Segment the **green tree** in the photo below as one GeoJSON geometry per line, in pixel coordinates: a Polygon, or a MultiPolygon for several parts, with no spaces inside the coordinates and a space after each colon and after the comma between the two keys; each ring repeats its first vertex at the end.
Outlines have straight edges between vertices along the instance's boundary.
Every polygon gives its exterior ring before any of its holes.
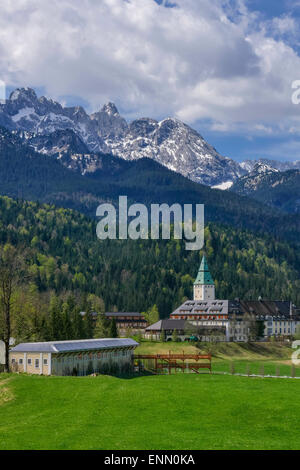
{"type": "Polygon", "coordinates": [[[12,245],[8,244],[0,248],[0,333],[5,345],[5,371],[9,373],[9,347],[11,335],[11,317],[13,302],[13,297],[17,287],[21,282],[24,279],[25,267],[24,259],[12,245]]]}
{"type": "Polygon", "coordinates": [[[87,311],[84,317],[84,328],[85,334],[87,338],[93,338],[94,326],[94,321],[93,317],[92,312],[87,311]]]}
{"type": "Polygon", "coordinates": [[[110,321],[105,315],[105,314],[100,313],[102,314],[98,314],[94,331],[94,338],[106,338],[110,336],[110,328],[111,326],[110,321]]]}
{"type": "Polygon", "coordinates": [[[152,306],[152,308],[145,312],[144,315],[148,323],[151,325],[159,321],[160,315],[159,317],[159,312],[156,304],[152,306]]]}
{"type": "Polygon", "coordinates": [[[172,334],[172,341],[174,342],[178,342],[178,333],[176,329],[175,328],[172,334]]]}
{"type": "Polygon", "coordinates": [[[110,330],[109,337],[113,338],[117,338],[118,336],[118,331],[117,327],[116,320],[117,319],[113,318],[112,319],[110,322],[110,330]]]}
{"type": "Polygon", "coordinates": [[[49,329],[49,334],[52,341],[64,340],[64,333],[63,310],[63,303],[61,299],[53,294],[50,301],[49,314],[49,323],[48,321],[49,329]]]}

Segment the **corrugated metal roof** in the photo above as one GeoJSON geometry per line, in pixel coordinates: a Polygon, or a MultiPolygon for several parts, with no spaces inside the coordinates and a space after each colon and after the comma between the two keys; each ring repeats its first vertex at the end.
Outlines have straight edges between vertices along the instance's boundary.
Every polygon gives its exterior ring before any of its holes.
{"type": "Polygon", "coordinates": [[[94,350],[120,347],[135,346],[133,347],[139,346],[137,342],[129,338],[113,338],[111,339],[93,339],[66,341],[54,341],[50,342],[30,343],[21,343],[15,347],[10,350],[13,352],[46,352],[50,353],[67,352],[75,351],[94,350]]]}

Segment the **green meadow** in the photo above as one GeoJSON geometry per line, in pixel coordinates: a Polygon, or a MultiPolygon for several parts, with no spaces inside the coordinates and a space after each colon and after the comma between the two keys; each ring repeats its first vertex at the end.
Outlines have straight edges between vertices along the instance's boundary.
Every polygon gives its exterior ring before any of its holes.
{"type": "Polygon", "coordinates": [[[161,450],[230,449],[300,449],[299,424],[300,420],[299,379],[287,379],[253,378],[227,375],[193,374],[179,374],[167,376],[147,376],[125,379],[106,376],[88,377],[50,377],[9,374],[0,376],[0,449],[48,449],[161,450]]]}
{"type": "MultiPolygon", "coordinates": [[[[293,372],[292,367],[291,357],[293,350],[288,346],[281,343],[221,343],[214,345],[212,352],[212,372],[229,373],[233,371],[238,374],[247,374],[279,376],[291,376],[300,377],[300,366],[295,367],[293,372]]],[[[204,345],[198,348],[192,343],[180,342],[176,343],[172,342],[160,342],[142,341],[136,351],[137,354],[156,354],[179,353],[183,352],[192,354],[207,353],[204,345]]],[[[208,373],[204,369],[203,373],[208,373]]]]}

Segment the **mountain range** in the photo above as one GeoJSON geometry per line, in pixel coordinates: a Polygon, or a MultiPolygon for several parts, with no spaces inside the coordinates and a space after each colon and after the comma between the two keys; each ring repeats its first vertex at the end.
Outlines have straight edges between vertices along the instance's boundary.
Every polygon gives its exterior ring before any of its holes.
{"type": "Polygon", "coordinates": [[[265,159],[246,161],[240,164],[219,154],[216,149],[206,142],[198,132],[176,119],[168,118],[159,122],[149,118],[141,118],[129,123],[121,116],[113,103],[105,104],[100,111],[89,115],[82,107],[64,107],[59,103],[44,97],[38,98],[34,90],[26,87],[12,92],[8,100],[0,106],[1,194],[53,203],[79,210],[94,217],[96,206],[103,201],[117,199],[119,194],[127,194],[131,200],[149,204],[153,202],[205,203],[208,219],[234,223],[249,228],[264,226],[269,223],[256,220],[267,210],[261,204],[286,213],[300,213],[299,177],[300,162],[281,162],[265,159]],[[243,203],[250,214],[243,216],[240,208],[243,203]],[[227,191],[216,191],[207,186],[227,191]]]}
{"type": "Polygon", "coordinates": [[[296,169],[300,170],[300,161],[280,161],[271,159],[261,158],[262,159],[254,160],[245,160],[244,162],[240,163],[240,166],[248,173],[252,172],[254,169],[256,165],[260,165],[261,169],[265,165],[266,167],[275,169],[282,172],[290,170],[296,169]]]}
{"type": "Polygon", "coordinates": [[[103,106],[99,111],[89,115],[82,107],[64,107],[59,103],[43,96],[39,98],[32,88],[20,88],[12,92],[9,98],[4,104],[0,104],[0,125],[15,133],[36,151],[56,158],[67,167],[84,174],[96,171],[101,163],[96,156],[98,152],[112,155],[131,162],[142,158],[150,158],[171,170],[181,174],[193,181],[224,190],[229,189],[236,181],[239,188],[247,180],[248,176],[257,171],[257,164],[263,174],[263,168],[272,168],[282,172],[290,170],[300,169],[300,161],[292,162],[281,162],[267,159],[249,160],[239,163],[227,157],[222,156],[215,148],[205,141],[199,133],[184,123],[174,118],[169,118],[159,121],[149,118],[141,118],[128,123],[119,113],[116,106],[111,102],[103,106]],[[241,177],[241,185],[238,182],[241,177]]]}
{"type": "MultiPolygon", "coordinates": [[[[0,194],[19,199],[54,204],[59,207],[74,209],[94,218],[98,204],[109,201],[117,205],[119,195],[127,195],[129,203],[138,202],[150,207],[152,203],[182,204],[205,203],[205,220],[254,232],[293,242],[298,242],[300,230],[300,217],[296,217],[266,206],[259,201],[228,191],[215,190],[203,184],[196,183],[148,158],[128,161],[104,153],[90,154],[97,162],[97,170],[90,172],[82,173],[62,165],[60,160],[38,153],[15,133],[0,127],[0,194]]],[[[70,158],[67,152],[65,158],[70,158]]]]}
{"type": "MultiPolygon", "coordinates": [[[[126,160],[136,160],[142,158],[150,158],[172,170],[177,172],[196,182],[212,186],[221,185],[229,181],[233,181],[247,172],[235,161],[219,154],[216,149],[206,142],[200,134],[184,123],[176,119],[168,118],[159,122],[153,119],[145,118],[137,119],[129,123],[121,116],[113,103],[109,103],[103,106],[101,110],[90,115],[81,107],[64,107],[60,104],[45,97],[38,98],[34,90],[27,88],[14,90],[5,104],[0,105],[0,125],[12,131],[16,132],[36,150],[46,154],[59,156],[61,151],[65,152],[64,132],[67,136],[69,148],[75,156],[72,161],[74,169],[77,154],[89,154],[97,152],[108,153],[126,160]]],[[[93,171],[98,167],[95,161],[84,169],[79,162],[79,168],[83,171],[93,171]]]]}
{"type": "Polygon", "coordinates": [[[250,197],[263,203],[286,212],[300,214],[300,169],[281,171],[261,161],[256,163],[251,172],[235,181],[230,190],[241,195],[250,197]]]}

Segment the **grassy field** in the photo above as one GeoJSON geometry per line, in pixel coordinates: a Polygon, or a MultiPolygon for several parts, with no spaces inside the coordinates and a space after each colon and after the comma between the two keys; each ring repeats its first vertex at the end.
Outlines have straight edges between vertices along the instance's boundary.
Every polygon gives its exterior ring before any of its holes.
{"type": "Polygon", "coordinates": [[[300,449],[299,424],[300,418],[299,381],[292,379],[268,379],[214,375],[183,375],[139,377],[128,380],[105,376],[91,377],[50,377],[1,374],[0,379],[0,449],[91,449],[162,450],[229,449],[300,449]]]}
{"type": "MultiPolygon", "coordinates": [[[[244,373],[249,370],[253,374],[260,374],[263,366],[265,375],[276,375],[278,367],[281,376],[291,376],[291,357],[293,350],[289,347],[280,343],[218,343],[214,348],[212,362],[214,372],[230,372],[232,362],[236,373],[244,373]]],[[[191,343],[157,342],[143,341],[135,352],[138,354],[156,354],[172,352],[199,353],[206,353],[205,349],[199,350],[196,346],[191,343]]],[[[300,378],[300,367],[295,367],[295,376],[300,378]]]]}

